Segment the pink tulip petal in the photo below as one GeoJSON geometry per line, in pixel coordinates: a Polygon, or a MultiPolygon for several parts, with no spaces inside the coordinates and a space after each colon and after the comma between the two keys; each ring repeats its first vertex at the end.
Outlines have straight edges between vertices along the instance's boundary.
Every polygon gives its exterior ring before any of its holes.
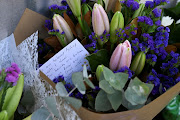
{"type": "Polygon", "coordinates": [[[117,70],[118,65],[121,58],[120,59],[122,52],[122,44],[119,44],[114,51],[111,57],[110,62],[110,69],[114,71],[117,70]]]}
{"type": "Polygon", "coordinates": [[[59,15],[60,16],[57,16],[58,21],[62,28],[65,33],[66,38],[67,38],[69,44],[73,39],[74,39],[73,34],[71,31],[70,27],[69,26],[65,20],[64,19],[64,18],[59,15]]]}
{"type": "Polygon", "coordinates": [[[107,14],[104,9],[100,4],[99,6],[98,6],[101,13],[101,14],[103,21],[102,22],[104,23],[105,29],[107,32],[108,34],[110,29],[109,20],[107,14]]]}
{"type": "Polygon", "coordinates": [[[105,27],[103,23],[102,25],[103,20],[102,16],[99,10],[99,5],[96,3],[95,3],[92,14],[92,19],[93,29],[95,33],[99,36],[102,35],[105,29],[105,27]]]}

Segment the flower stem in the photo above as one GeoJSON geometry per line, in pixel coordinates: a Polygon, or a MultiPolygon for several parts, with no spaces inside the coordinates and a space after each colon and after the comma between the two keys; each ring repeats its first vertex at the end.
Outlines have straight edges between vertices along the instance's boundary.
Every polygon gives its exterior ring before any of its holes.
{"type": "Polygon", "coordinates": [[[83,24],[80,16],[78,17],[77,18],[79,23],[81,27],[83,33],[85,33],[83,24]]]}
{"type": "Polygon", "coordinates": [[[77,87],[75,87],[68,93],[67,97],[70,96],[71,93],[75,91],[77,87]]]}
{"type": "Polygon", "coordinates": [[[114,44],[112,42],[111,46],[110,53],[112,53],[114,49],[114,44]]]}

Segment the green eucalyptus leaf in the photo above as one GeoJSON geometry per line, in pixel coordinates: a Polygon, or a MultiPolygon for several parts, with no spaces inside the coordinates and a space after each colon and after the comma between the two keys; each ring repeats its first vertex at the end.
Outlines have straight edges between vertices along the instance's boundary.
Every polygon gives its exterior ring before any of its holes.
{"type": "Polygon", "coordinates": [[[55,117],[59,118],[60,117],[59,112],[57,109],[56,103],[57,104],[55,97],[46,97],[45,99],[46,105],[47,103],[48,108],[55,116],[55,117]]]}
{"type": "Polygon", "coordinates": [[[123,97],[122,104],[123,106],[129,110],[133,110],[138,109],[144,106],[144,104],[141,104],[133,105],[123,97]]]}
{"type": "Polygon", "coordinates": [[[98,65],[102,65],[103,63],[103,65],[108,67],[109,65],[110,56],[108,55],[108,51],[103,49],[101,50],[100,50],[96,53],[94,53],[90,55],[87,57],[86,58],[89,62],[92,72],[96,72],[96,70],[98,66],[98,65]]]}
{"type": "Polygon", "coordinates": [[[97,95],[95,102],[95,107],[96,111],[107,111],[112,109],[111,103],[109,101],[107,97],[107,94],[102,90],[101,89],[97,95]]]}
{"type": "Polygon", "coordinates": [[[123,96],[121,91],[114,90],[116,91],[112,94],[107,94],[107,96],[111,104],[113,109],[115,110],[113,111],[117,111],[117,110],[121,104],[122,102],[123,96]]]}
{"type": "Polygon", "coordinates": [[[121,89],[122,87],[123,89],[128,80],[128,77],[129,75],[125,73],[120,73],[122,72],[118,73],[115,73],[115,80],[120,82],[121,89]]]}
{"type": "Polygon", "coordinates": [[[89,86],[93,89],[95,89],[95,87],[93,83],[87,78],[84,78],[84,80],[88,86],[89,86]]]}
{"type": "Polygon", "coordinates": [[[72,76],[72,81],[73,83],[77,88],[81,94],[85,94],[86,89],[83,78],[83,73],[81,72],[76,72],[78,73],[73,73],[72,76]]]}
{"type": "Polygon", "coordinates": [[[110,82],[114,82],[115,78],[115,75],[114,74],[109,68],[105,67],[103,69],[103,74],[106,81],[110,82]]]}
{"type": "Polygon", "coordinates": [[[64,97],[64,98],[68,104],[71,104],[74,108],[79,109],[82,105],[82,101],[78,99],[71,97],[64,97]]]}
{"type": "Polygon", "coordinates": [[[64,84],[61,82],[60,82],[56,84],[56,89],[59,95],[59,96],[64,97],[65,97],[69,94],[68,93],[65,87],[64,88],[64,84]]]}
{"type": "Polygon", "coordinates": [[[149,84],[141,82],[137,77],[135,78],[134,79],[130,81],[129,85],[124,94],[125,97],[127,101],[128,101],[133,105],[144,104],[147,100],[148,96],[152,90],[153,86],[152,84],[149,84]]]}
{"type": "Polygon", "coordinates": [[[99,87],[105,91],[105,92],[109,94],[113,94],[115,91],[111,85],[105,80],[101,80],[99,83],[99,87]]]}
{"type": "Polygon", "coordinates": [[[32,120],[53,120],[52,115],[51,117],[50,113],[47,108],[43,107],[39,109],[32,114],[31,119],[32,120]]]}

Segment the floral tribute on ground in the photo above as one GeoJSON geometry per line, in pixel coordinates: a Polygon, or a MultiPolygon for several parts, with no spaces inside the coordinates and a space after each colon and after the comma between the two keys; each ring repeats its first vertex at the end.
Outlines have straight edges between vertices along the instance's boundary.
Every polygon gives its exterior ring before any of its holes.
{"type": "Polygon", "coordinates": [[[139,0],[115,0],[110,3],[112,1],[106,0],[98,0],[94,1],[88,0],[64,0],[61,2],[63,6],[53,5],[48,8],[54,13],[52,20],[47,20],[45,26],[49,34],[53,37],[39,42],[39,62],[42,64],[60,50],[76,38],[77,38],[91,54],[85,58],[89,61],[91,71],[87,70],[86,66],[84,66],[83,70],[73,74],[72,79],[73,84],[66,83],[62,75],[56,76],[58,77],[52,81],[56,84],[56,89],[61,97],[78,109],[82,106],[94,111],[101,112],[112,112],[136,109],[143,107],[148,102],[153,100],[180,81],[179,72],[180,58],[179,53],[176,53],[177,49],[171,49],[171,46],[168,44],[170,29],[161,25],[162,14],[163,10],[157,6],[168,4],[169,0],[160,0],[148,1],[144,4],[139,2],[139,0]],[[52,44],[51,38],[54,40],[52,44]]]}

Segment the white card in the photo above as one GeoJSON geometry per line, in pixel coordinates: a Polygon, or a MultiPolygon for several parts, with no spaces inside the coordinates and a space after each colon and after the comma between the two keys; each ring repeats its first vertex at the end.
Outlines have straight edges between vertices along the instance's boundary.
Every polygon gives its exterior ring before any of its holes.
{"type": "Polygon", "coordinates": [[[57,77],[61,75],[63,75],[66,82],[72,84],[71,77],[74,72],[79,72],[83,70],[83,65],[87,65],[88,70],[90,68],[89,65],[88,61],[84,58],[89,55],[89,53],[76,38],[74,41],[73,41],[60,51],[44,64],[40,67],[40,70],[51,80],[52,80],[57,77]]]}

